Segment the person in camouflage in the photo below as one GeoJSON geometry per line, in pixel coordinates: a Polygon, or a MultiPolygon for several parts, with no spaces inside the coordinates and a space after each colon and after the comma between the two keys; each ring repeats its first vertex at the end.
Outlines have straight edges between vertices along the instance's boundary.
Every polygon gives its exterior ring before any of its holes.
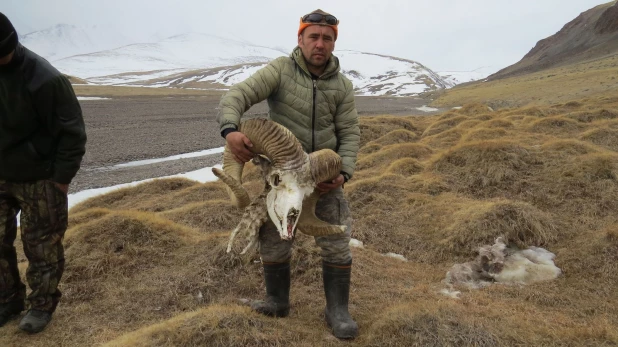
{"type": "Polygon", "coordinates": [[[78,170],[85,151],[86,135],[81,109],[70,82],[44,59],[19,44],[17,34],[12,24],[4,14],[0,13],[0,327],[25,310],[26,288],[20,278],[14,244],[17,234],[17,214],[21,212],[21,238],[28,265],[26,276],[31,292],[28,296],[29,310],[19,323],[20,329],[32,333],[40,332],[46,327],[61,297],[58,287],[64,268],[63,236],[67,226],[67,196],[69,185],[78,170]]]}
{"type": "MultiPolygon", "coordinates": [[[[334,181],[320,183],[317,188],[323,193],[316,207],[316,216],[332,224],[348,226],[345,233],[314,238],[322,250],[324,291],[326,298],[325,318],[336,337],[345,339],[357,337],[358,328],[348,311],[352,258],[349,245],[351,228],[350,209],[342,191],[343,184],[353,177],[360,138],[360,132],[354,98],[354,90],[350,81],[340,73],[339,60],[332,54],[338,34],[338,19],[320,9],[301,17],[298,33],[298,45],[289,57],[281,57],[274,60],[246,80],[232,87],[221,100],[218,118],[222,135],[238,162],[248,162],[253,156],[250,140],[238,130],[241,115],[253,105],[263,100],[268,100],[270,119],[288,128],[298,139],[307,153],[327,148],[336,151],[342,158],[342,172],[334,181]]],[[[267,295],[266,300],[252,301],[252,308],[265,315],[283,317],[289,315],[290,263],[292,241],[282,240],[274,224],[269,220],[260,228],[259,241],[259,250],[263,266],[267,295]]]]}

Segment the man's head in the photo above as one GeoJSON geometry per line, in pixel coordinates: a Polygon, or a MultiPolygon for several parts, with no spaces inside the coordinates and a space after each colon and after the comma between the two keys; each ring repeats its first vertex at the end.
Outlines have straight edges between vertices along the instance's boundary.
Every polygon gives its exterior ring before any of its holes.
{"type": "Polygon", "coordinates": [[[9,20],[3,13],[0,13],[0,64],[5,64],[9,62],[16,47],[17,47],[18,43],[17,33],[11,22],[9,20]]]}
{"type": "Polygon", "coordinates": [[[338,26],[339,21],[332,15],[318,9],[300,18],[300,24],[298,32],[298,46],[300,47],[306,62],[311,72],[318,71],[323,71],[331,56],[334,50],[335,44],[338,34],[338,26]]]}

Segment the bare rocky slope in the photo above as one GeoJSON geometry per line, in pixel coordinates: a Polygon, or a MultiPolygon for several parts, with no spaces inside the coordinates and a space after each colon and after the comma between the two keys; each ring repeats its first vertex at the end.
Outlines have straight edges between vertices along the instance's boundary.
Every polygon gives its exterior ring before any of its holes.
{"type": "Polygon", "coordinates": [[[568,23],[557,33],[538,42],[535,47],[518,62],[489,76],[487,80],[495,80],[532,73],[551,68],[618,55],[618,2],[613,1],[596,7],[582,13],[572,21],[568,23]]]}

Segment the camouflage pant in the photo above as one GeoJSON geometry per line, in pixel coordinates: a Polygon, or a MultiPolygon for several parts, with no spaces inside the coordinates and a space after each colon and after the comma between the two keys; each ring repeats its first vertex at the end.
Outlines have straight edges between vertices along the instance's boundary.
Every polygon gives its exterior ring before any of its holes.
{"type": "MultiPolygon", "coordinates": [[[[316,216],[321,219],[332,224],[343,225],[347,225],[346,232],[341,234],[336,234],[319,237],[315,237],[316,244],[321,247],[321,256],[324,261],[335,264],[347,264],[352,261],[352,257],[349,246],[352,218],[351,219],[348,203],[343,194],[343,190],[339,188],[322,195],[319,200],[316,206],[316,216]]],[[[260,228],[259,243],[259,250],[262,261],[269,263],[273,262],[276,263],[286,262],[290,259],[293,240],[282,240],[274,224],[269,220],[260,228]]]]}
{"type": "Polygon", "coordinates": [[[45,180],[32,182],[19,183],[0,180],[0,304],[25,299],[26,289],[24,284],[20,280],[14,243],[17,231],[17,215],[21,210],[20,227],[24,252],[29,262],[26,274],[27,281],[32,291],[28,298],[31,308],[53,312],[58,304],[61,294],[57,287],[64,269],[64,252],[62,240],[67,227],[67,196],[53,182],[45,180]]]}

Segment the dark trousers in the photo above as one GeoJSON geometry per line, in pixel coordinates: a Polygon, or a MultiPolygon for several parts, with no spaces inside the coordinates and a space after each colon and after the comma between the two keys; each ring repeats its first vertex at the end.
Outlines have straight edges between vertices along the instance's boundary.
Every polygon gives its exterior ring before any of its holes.
{"type": "Polygon", "coordinates": [[[64,269],[64,251],[62,243],[63,237],[67,227],[67,218],[68,214],[67,195],[60,190],[53,182],[46,180],[30,182],[9,182],[0,180],[0,303],[4,303],[26,299],[26,288],[20,279],[14,242],[17,234],[17,214],[21,211],[20,224],[21,236],[24,252],[29,261],[26,273],[27,281],[31,289],[31,294],[27,297],[31,308],[50,312],[54,311],[61,297],[61,293],[57,288],[64,269]]]}

